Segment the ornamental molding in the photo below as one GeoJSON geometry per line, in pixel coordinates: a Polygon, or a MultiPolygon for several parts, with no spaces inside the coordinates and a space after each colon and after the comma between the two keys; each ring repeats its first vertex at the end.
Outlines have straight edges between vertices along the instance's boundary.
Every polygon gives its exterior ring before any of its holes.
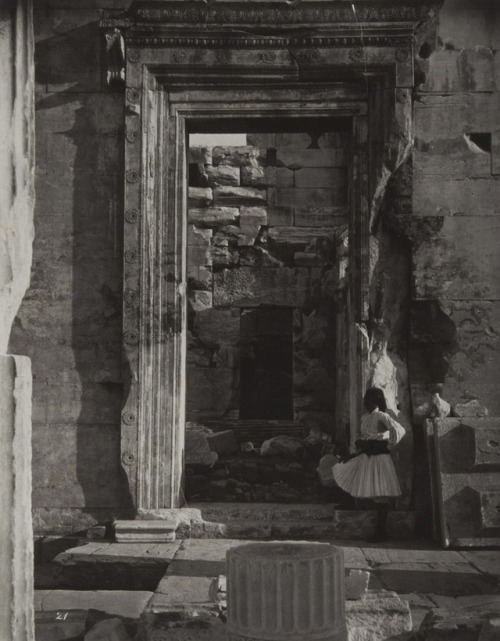
{"type": "Polygon", "coordinates": [[[102,10],[100,24],[103,29],[121,29],[128,44],[140,47],[156,47],[163,46],[190,47],[213,46],[284,47],[359,46],[362,37],[365,44],[373,46],[386,46],[402,36],[411,37],[416,29],[436,17],[444,0],[400,0],[397,4],[392,0],[357,0],[353,3],[345,0],[303,0],[291,6],[286,1],[274,0],[264,3],[250,0],[207,4],[201,0],[135,0],[128,11],[102,10]],[[316,33],[301,33],[302,28],[316,33]]]}
{"type": "Polygon", "coordinates": [[[430,13],[440,5],[439,1],[422,3],[414,0],[397,5],[387,2],[355,3],[356,10],[354,13],[351,2],[302,2],[303,6],[290,6],[285,3],[278,7],[273,3],[263,7],[249,2],[236,2],[230,6],[209,6],[200,2],[178,2],[164,1],[165,7],[158,7],[158,2],[152,3],[139,1],[132,3],[129,14],[136,22],[157,23],[172,25],[254,25],[281,26],[318,24],[323,27],[330,25],[377,22],[404,22],[417,23],[428,18],[430,13]]]}
{"type": "Polygon", "coordinates": [[[408,46],[411,42],[411,36],[398,34],[392,35],[375,35],[363,34],[363,38],[357,34],[332,37],[288,38],[253,38],[243,37],[239,38],[229,37],[182,37],[139,35],[130,33],[125,35],[126,41],[128,45],[139,48],[175,48],[182,47],[207,49],[224,47],[246,49],[257,49],[330,48],[370,46],[408,46]]]}

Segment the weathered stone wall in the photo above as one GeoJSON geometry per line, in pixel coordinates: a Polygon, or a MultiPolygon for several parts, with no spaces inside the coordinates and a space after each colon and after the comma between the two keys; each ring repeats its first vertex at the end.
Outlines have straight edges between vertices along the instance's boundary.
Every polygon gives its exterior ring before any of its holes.
{"type": "MultiPolygon", "coordinates": [[[[293,418],[308,428],[319,428],[331,433],[335,431],[334,407],[336,380],[335,318],[339,288],[342,284],[345,257],[342,250],[347,224],[347,178],[348,132],[323,134],[298,133],[251,135],[252,146],[242,147],[193,148],[190,152],[190,173],[191,177],[188,242],[189,298],[190,305],[189,326],[187,398],[188,420],[240,419],[241,394],[240,381],[240,352],[245,350],[242,319],[248,319],[243,310],[257,307],[293,309],[293,414],[282,419],[293,418]]],[[[272,327],[278,321],[268,314],[266,331],[282,337],[292,328],[272,327]]],[[[256,388],[263,381],[255,380],[256,388]]]]}
{"type": "Polygon", "coordinates": [[[414,104],[415,129],[413,213],[415,218],[414,228],[412,334],[411,378],[414,404],[418,405],[425,397],[430,383],[444,383],[443,395],[451,404],[476,398],[489,409],[491,416],[500,414],[498,382],[500,375],[500,239],[498,220],[500,212],[500,7],[494,2],[476,2],[472,0],[445,0],[438,23],[420,44],[417,75],[419,83],[414,104]]]}
{"type": "Polygon", "coordinates": [[[73,528],[71,508],[87,508],[90,522],[108,508],[123,505],[120,489],[120,414],[122,395],[121,367],[122,205],[123,177],[122,158],[123,94],[106,89],[101,62],[102,46],[98,7],[127,6],[128,2],[49,1],[36,4],[35,18],[36,108],[36,151],[37,155],[35,231],[31,285],[15,321],[11,339],[11,351],[30,355],[33,368],[33,499],[35,510],[35,528],[57,528],[67,516],[73,528]],[[51,513],[50,508],[69,508],[65,511],[51,513]]]}

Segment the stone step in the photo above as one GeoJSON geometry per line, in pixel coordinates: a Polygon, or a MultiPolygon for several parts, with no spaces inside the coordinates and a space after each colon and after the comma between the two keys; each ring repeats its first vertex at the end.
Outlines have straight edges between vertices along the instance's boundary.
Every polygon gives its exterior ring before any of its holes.
{"type": "Polygon", "coordinates": [[[94,590],[98,589],[111,590],[155,590],[175,555],[179,546],[179,542],[165,543],[127,543],[92,542],[66,550],[55,557],[53,562],[37,566],[35,576],[35,586],[39,589],[51,589],[64,588],[70,590],[94,590]]]}
{"type": "MultiPolygon", "coordinates": [[[[335,505],[268,504],[206,503],[197,503],[188,508],[181,508],[177,510],[139,510],[139,519],[151,519],[158,523],[163,519],[167,522],[177,521],[176,537],[180,539],[205,539],[228,538],[256,540],[365,540],[373,534],[377,512],[373,510],[348,510],[336,509],[335,505]]],[[[414,537],[415,516],[413,511],[390,511],[388,519],[388,532],[392,540],[407,539],[414,537]]]]}
{"type": "Polygon", "coordinates": [[[153,595],[152,591],[101,590],[100,590],[34,590],[34,606],[36,612],[61,612],[97,610],[111,616],[119,616],[125,619],[138,620],[153,595]]]}
{"type": "Polygon", "coordinates": [[[207,521],[216,521],[227,522],[231,520],[274,521],[295,521],[304,519],[332,521],[336,511],[335,505],[329,504],[319,504],[315,505],[303,504],[237,503],[219,503],[215,502],[201,503],[191,503],[189,507],[200,510],[203,519],[207,521]]]}
{"type": "Polygon", "coordinates": [[[164,520],[158,521],[122,520],[114,522],[114,532],[116,541],[120,543],[161,543],[170,542],[175,540],[176,521],[170,521],[164,520]]]}

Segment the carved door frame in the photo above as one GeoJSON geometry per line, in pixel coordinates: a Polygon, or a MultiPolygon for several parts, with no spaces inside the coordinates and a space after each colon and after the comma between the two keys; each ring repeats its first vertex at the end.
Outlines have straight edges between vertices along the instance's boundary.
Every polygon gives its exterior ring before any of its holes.
{"type": "Polygon", "coordinates": [[[350,117],[354,126],[350,168],[349,293],[351,356],[349,364],[351,388],[351,415],[358,415],[365,376],[363,341],[355,326],[368,320],[370,205],[384,158],[384,142],[393,122],[411,120],[411,88],[413,84],[413,34],[415,25],[437,2],[424,6],[414,2],[401,6],[367,0],[357,18],[365,22],[353,24],[350,2],[309,1],[301,12],[285,3],[227,2],[222,5],[166,0],[153,3],[137,0],[125,16],[104,15],[102,26],[116,34],[119,28],[126,44],[125,139],[124,278],[123,292],[124,400],[121,427],[121,457],[135,507],[150,510],[182,506],[186,329],[186,128],[211,119],[284,118],[350,117]],[[305,21],[322,34],[298,38],[283,31],[305,21]],[[243,35],[241,25],[265,27],[266,37],[243,35]]]}

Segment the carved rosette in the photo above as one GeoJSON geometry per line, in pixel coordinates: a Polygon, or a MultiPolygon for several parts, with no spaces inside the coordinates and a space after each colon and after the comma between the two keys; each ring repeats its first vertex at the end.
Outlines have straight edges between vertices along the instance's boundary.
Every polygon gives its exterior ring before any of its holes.
{"type": "Polygon", "coordinates": [[[126,93],[126,97],[129,103],[139,103],[140,101],[141,94],[139,90],[134,88],[129,88],[126,93]]]}
{"type": "Polygon", "coordinates": [[[125,172],[125,178],[127,182],[132,184],[138,182],[140,177],[139,172],[140,171],[136,170],[132,169],[125,172]]]}
{"type": "Polygon", "coordinates": [[[309,64],[313,64],[319,61],[320,57],[321,57],[319,49],[306,49],[298,53],[298,58],[301,62],[309,64]]]}
{"type": "Polygon", "coordinates": [[[123,335],[124,342],[128,345],[133,346],[137,346],[139,343],[139,335],[137,331],[132,329],[125,331],[123,335]]]}
{"type": "Polygon", "coordinates": [[[261,57],[260,55],[261,61],[265,64],[271,64],[275,63],[277,59],[277,55],[275,51],[268,51],[261,53],[261,57]]]}
{"type": "Polygon", "coordinates": [[[127,210],[126,210],[124,215],[125,219],[126,222],[130,224],[136,224],[139,220],[140,216],[140,212],[136,209],[129,209],[127,210]]]}
{"type": "Polygon", "coordinates": [[[121,416],[121,420],[124,425],[130,426],[135,424],[137,420],[136,414],[134,412],[130,411],[124,411],[121,416]]]}
{"type": "Polygon", "coordinates": [[[122,459],[123,464],[128,466],[131,465],[135,462],[135,457],[133,453],[128,451],[125,451],[122,455],[121,459],[122,459]]]}
{"type": "Polygon", "coordinates": [[[135,250],[127,250],[125,253],[124,257],[126,262],[130,264],[137,263],[138,261],[138,252],[135,250]]]}
{"type": "Polygon", "coordinates": [[[397,61],[400,62],[406,62],[409,58],[410,54],[408,49],[405,49],[401,48],[396,50],[395,56],[397,61]]]}
{"type": "Polygon", "coordinates": [[[133,465],[135,461],[135,456],[131,453],[133,452],[123,452],[122,457],[122,463],[125,465],[133,465]]]}
{"type": "Polygon", "coordinates": [[[228,64],[231,62],[232,58],[232,52],[226,49],[222,49],[217,52],[216,57],[218,62],[222,64],[228,64]]]}
{"type": "Polygon", "coordinates": [[[350,50],[348,55],[350,60],[353,62],[357,63],[361,63],[365,61],[366,57],[363,48],[359,47],[360,48],[354,48],[350,50]]]}
{"type": "Polygon", "coordinates": [[[189,59],[189,54],[187,50],[183,49],[179,49],[174,52],[174,61],[177,63],[181,64],[185,64],[189,59]]]}
{"type": "Polygon", "coordinates": [[[136,143],[140,138],[140,131],[137,129],[129,129],[131,130],[127,130],[126,138],[129,143],[136,143]]]}

